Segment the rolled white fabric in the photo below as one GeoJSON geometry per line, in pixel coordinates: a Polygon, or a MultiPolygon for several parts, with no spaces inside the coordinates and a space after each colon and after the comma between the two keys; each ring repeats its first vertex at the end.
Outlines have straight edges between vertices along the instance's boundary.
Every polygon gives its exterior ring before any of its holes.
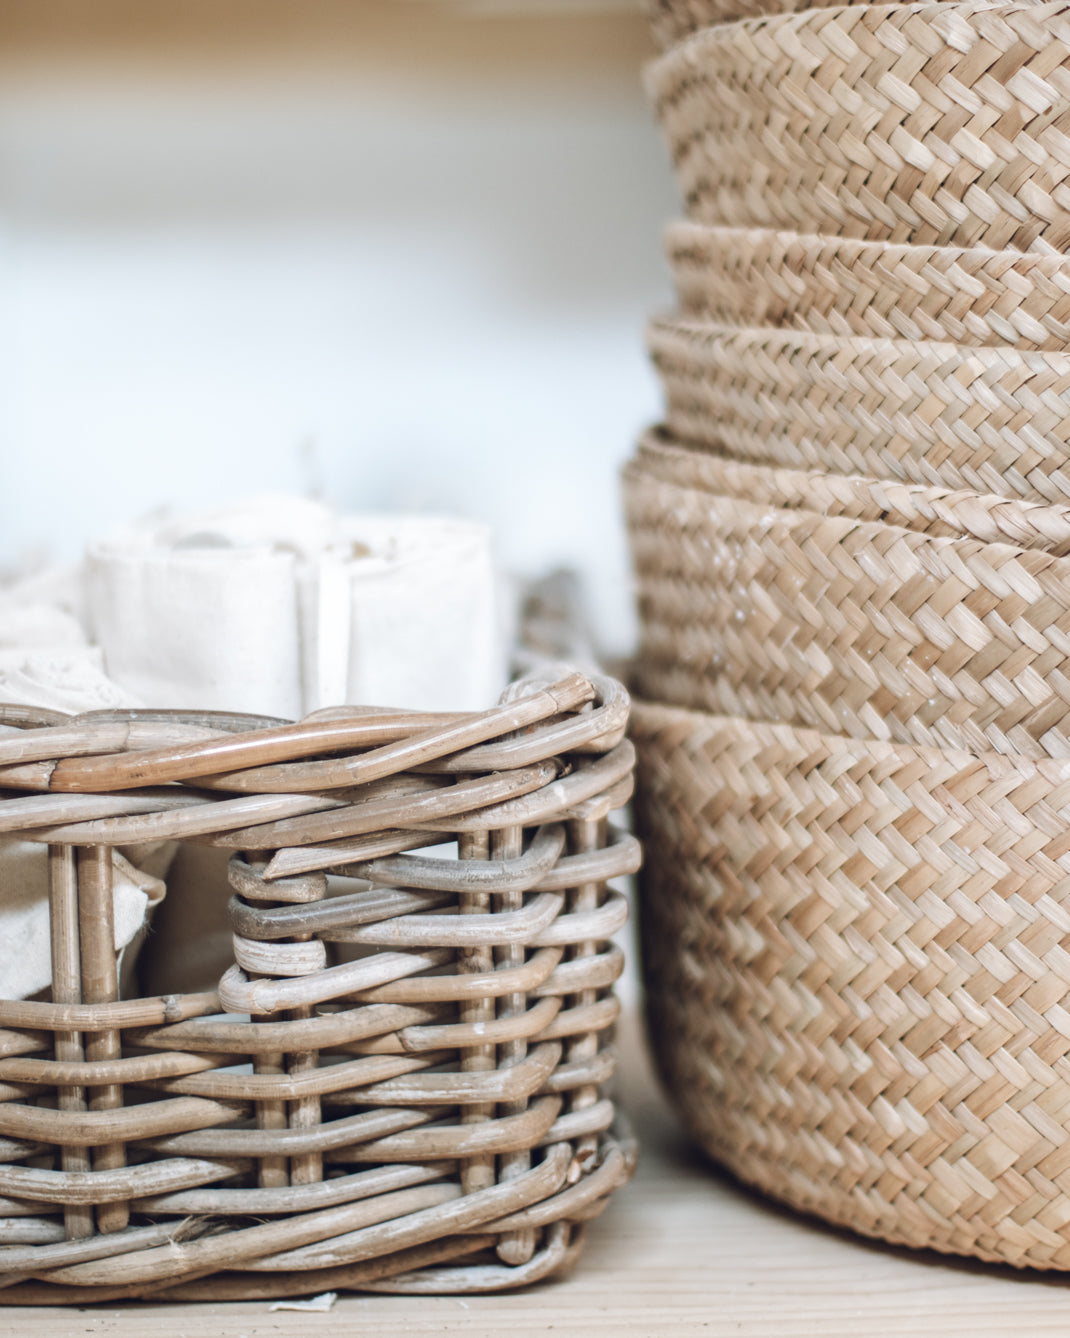
{"type": "Polygon", "coordinates": [[[268,498],[229,509],[120,535],[89,547],[88,596],[91,633],[103,650],[107,674],[149,706],[242,711],[295,719],[304,713],[306,654],[302,612],[316,554],[333,539],[334,521],[330,510],[302,499],[268,498]]]}
{"type": "Polygon", "coordinates": [[[91,631],[103,649],[107,674],[148,706],[234,710],[295,719],[322,707],[345,704],[394,705],[421,709],[474,710],[493,704],[507,679],[507,639],[489,529],[481,524],[412,516],[339,517],[318,503],[272,498],[99,542],[90,549],[88,582],[91,631]]]}
{"type": "Polygon", "coordinates": [[[367,516],[342,519],[343,547],[332,554],[344,565],[349,620],[345,700],[352,704],[402,706],[425,710],[481,710],[493,705],[507,681],[508,665],[501,585],[494,565],[490,527],[472,522],[412,516],[367,516]]]}

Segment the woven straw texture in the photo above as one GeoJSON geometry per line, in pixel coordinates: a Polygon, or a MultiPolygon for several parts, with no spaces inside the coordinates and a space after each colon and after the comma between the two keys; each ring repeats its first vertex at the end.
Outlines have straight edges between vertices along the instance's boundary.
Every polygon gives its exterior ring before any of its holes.
{"type": "Polygon", "coordinates": [[[766,467],[703,452],[678,444],[666,436],[652,433],[641,443],[637,463],[645,474],[679,486],[784,508],[879,522],[934,535],[971,537],[990,543],[1005,543],[1064,556],[1070,553],[1070,507],[1022,501],[964,490],[956,491],[856,475],[766,467]]]}
{"type": "MultiPolygon", "coordinates": [[[[661,47],[666,49],[703,28],[716,24],[780,13],[794,12],[804,8],[814,8],[828,5],[832,0],[644,0],[644,7],[656,40],[661,47]]],[[[851,0],[857,4],[865,0],[851,0]]]]}
{"type": "Polygon", "coordinates": [[[781,228],[897,242],[1061,251],[1070,243],[1070,5],[1054,4],[857,6],[819,9],[705,29],[650,66],[648,80],[691,215],[708,223],[781,228]]]}
{"type": "Polygon", "coordinates": [[[1070,824],[1070,766],[867,742],[652,707],[637,707],[633,729],[639,755],[636,819],[648,853],[641,899],[641,932],[652,1048],[670,1098],[700,1145],[743,1179],[800,1208],[871,1236],[1018,1265],[1070,1268],[1070,1161],[1065,1144],[1070,1042],[1063,1003],[1070,985],[1067,831],[1070,824]]]}
{"type": "Polygon", "coordinates": [[[1030,499],[1070,501],[1070,355],[998,349],[968,349],[932,341],[876,340],[663,321],[652,324],[648,342],[664,387],[669,430],[688,444],[794,468],[821,469],[1030,499]]]}
{"type": "Polygon", "coordinates": [[[900,245],[754,229],[716,228],[681,220],[671,225],[666,234],[668,256],[683,310],[727,325],[788,328],[838,335],[947,341],[969,346],[994,346],[1064,351],[1070,340],[1070,258],[975,248],[900,245]]]}
{"type": "Polygon", "coordinates": [[[634,1150],[613,1132],[614,1108],[602,1091],[615,1066],[610,1039],[621,953],[607,941],[625,920],[625,900],[604,881],[638,867],[638,843],[606,822],[630,794],[633,747],[622,739],[629,703],[619,684],[571,673],[519,683],[495,710],[455,716],[341,707],[290,725],[223,716],[125,712],[60,719],[25,708],[3,708],[0,747],[0,830],[50,844],[53,980],[51,1001],[0,1001],[1,1300],[9,1304],[82,1303],[130,1298],[235,1299],[353,1289],[423,1292],[485,1291],[528,1283],[567,1268],[580,1251],[585,1223],[629,1175],[634,1150]],[[235,960],[215,993],[121,1000],[117,992],[108,847],[150,839],[194,840],[229,849],[235,960]],[[406,853],[454,841],[458,858],[406,853]],[[328,885],[328,871],[363,881],[328,885]]]}
{"type": "Polygon", "coordinates": [[[1070,756],[1070,682],[1064,672],[1070,637],[1070,560],[1006,545],[918,533],[886,524],[784,509],[661,482],[634,464],[625,472],[626,507],[638,582],[641,640],[636,684],[652,700],[766,720],[782,720],[863,738],[891,738],[914,743],[1039,756],[1070,756]]]}

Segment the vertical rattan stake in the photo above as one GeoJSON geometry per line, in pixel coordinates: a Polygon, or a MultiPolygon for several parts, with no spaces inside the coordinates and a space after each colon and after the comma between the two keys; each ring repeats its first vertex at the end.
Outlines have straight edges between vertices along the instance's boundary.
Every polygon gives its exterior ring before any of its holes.
{"type": "MultiPolygon", "coordinates": [[[[503,1234],[498,1246],[498,1254],[504,1263],[515,1266],[527,1262],[535,1250],[535,1231],[528,1229],[503,1234]]],[[[511,827],[494,833],[491,845],[492,857],[506,861],[517,858],[523,853],[523,828],[511,827]]],[[[500,1160],[500,1178],[505,1181],[515,1178],[531,1167],[530,1152],[520,1151],[503,1154],[500,1160]]],[[[525,1040],[518,1039],[504,1042],[499,1046],[499,1067],[507,1068],[521,1061],[526,1056],[527,1044],[525,1040]]],[[[521,945],[509,944],[496,948],[495,953],[499,967],[511,968],[522,965],[525,959],[525,950],[521,945]]],[[[498,1014],[500,1018],[519,1017],[526,1011],[526,996],[522,994],[507,994],[500,1000],[498,1014]]],[[[506,889],[498,894],[500,912],[506,912],[523,909],[524,893],[506,889]]],[[[500,1113],[505,1116],[523,1113],[527,1101],[502,1103],[500,1113]]]]}
{"type": "MultiPolygon", "coordinates": [[[[55,1004],[76,1004],[81,1002],[81,985],[77,871],[74,850],[66,846],[49,846],[50,916],[52,971],[52,997],[55,1004]]],[[[68,1205],[63,1209],[66,1234],[71,1239],[88,1237],[94,1235],[93,1208],[83,1205],[68,1205]]],[[[55,1032],[55,1057],[58,1062],[83,1062],[85,1057],[80,1032],[55,1032]]],[[[64,1172],[84,1172],[90,1169],[89,1153],[85,1148],[62,1146],[61,1167],[64,1172]]],[[[56,1091],[59,1111],[85,1111],[85,1095],[82,1087],[61,1087],[56,1091]]]]}
{"type": "MultiPolygon", "coordinates": [[[[493,1155],[466,1159],[461,1168],[462,1189],[466,1194],[490,1187],[495,1181],[495,1160],[493,1155]]],[[[492,971],[494,967],[492,948],[485,946],[458,950],[457,969],[459,974],[480,974],[492,971]]],[[[466,1047],[461,1062],[462,1072],[491,1072],[496,1068],[495,1047],[491,1044],[466,1047]]],[[[487,860],[490,853],[490,835],[485,832],[461,833],[458,838],[458,852],[460,860],[487,860]]],[[[486,1024],[494,1020],[495,1004],[494,998],[484,997],[460,1005],[459,1013],[461,1022],[469,1024],[486,1024]]],[[[459,910],[461,914],[488,914],[491,908],[489,892],[473,891],[459,894],[459,910]]],[[[491,1102],[463,1106],[461,1118],[463,1124],[482,1123],[493,1117],[494,1107],[491,1102]]]]}
{"type": "MultiPolygon", "coordinates": [[[[285,1102],[276,1098],[255,1101],[256,1123],[259,1130],[285,1131],[289,1123],[285,1102]]],[[[258,1182],[261,1188],[280,1188],[290,1184],[288,1159],[283,1156],[261,1156],[258,1161],[258,1182]]],[[[259,1075],[283,1076],[286,1071],[284,1056],[281,1052],[262,1052],[253,1055],[253,1071],[259,1075]]],[[[262,873],[264,866],[261,852],[250,852],[244,857],[256,875],[262,873]]],[[[269,907],[277,903],[264,902],[269,907]]]]}
{"type": "MultiPolygon", "coordinates": [[[[601,849],[606,841],[607,821],[603,819],[575,819],[567,825],[572,854],[581,854],[601,849]]],[[[575,888],[569,896],[569,912],[580,913],[597,909],[601,898],[601,885],[597,883],[584,883],[575,888]]],[[[566,1059],[571,1062],[590,1060],[598,1056],[600,1040],[598,1033],[590,1032],[574,1038],[567,1047],[566,1059]]],[[[576,1088],[571,1095],[570,1110],[578,1111],[596,1103],[599,1098],[598,1087],[588,1085],[576,1088]]],[[[598,1139],[596,1135],[586,1135],[577,1140],[575,1157],[580,1169],[596,1155],[598,1139]]],[[[571,1006],[580,1008],[595,1005],[599,991],[589,988],[572,997],[571,1006]]],[[[593,940],[576,944],[570,955],[571,960],[594,956],[599,946],[593,940]]]]}
{"type": "MultiPolygon", "coordinates": [[[[323,1180],[323,1158],[320,1152],[298,1154],[290,1159],[290,1184],[297,1185],[316,1183],[323,1180]]],[[[290,1129],[307,1129],[319,1126],[322,1118],[321,1100],[318,1096],[301,1097],[290,1104],[289,1125],[290,1129]]],[[[299,1051],[286,1056],[286,1067],[291,1076],[316,1070],[319,1066],[319,1055],[317,1051],[299,1051]]],[[[287,1012],[286,1017],[291,1020],[304,1020],[314,1016],[314,1008],[310,1005],[301,1005],[287,1012]]],[[[308,933],[292,936],[295,942],[308,941],[314,936],[308,933]]],[[[326,892],[326,879],[322,889],[326,892]]]]}
{"type": "MultiPolygon", "coordinates": [[[[115,943],[113,889],[113,867],[110,848],[101,846],[79,848],[77,854],[78,905],[81,960],[82,1002],[86,1004],[110,1003],[118,1000],[118,976],[115,943]]],[[[121,1036],[114,1030],[87,1033],[85,1040],[85,1059],[90,1062],[106,1063],[121,1057],[121,1036]]],[[[129,1207],[123,1203],[109,1203],[97,1207],[97,1224],[100,1231],[105,1233],[124,1229],[129,1220],[129,1207]]],[[[88,1105],[91,1110],[119,1109],[123,1103],[122,1087],[115,1083],[91,1088],[88,1105]]],[[[107,1144],[96,1149],[92,1158],[94,1170],[110,1170],[127,1164],[123,1144],[107,1144]]]]}

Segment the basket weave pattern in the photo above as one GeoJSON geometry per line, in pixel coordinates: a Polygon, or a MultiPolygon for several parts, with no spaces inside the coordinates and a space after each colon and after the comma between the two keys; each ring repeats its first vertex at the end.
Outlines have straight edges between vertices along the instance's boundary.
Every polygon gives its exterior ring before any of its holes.
{"type": "Polygon", "coordinates": [[[638,754],[636,820],[648,854],[639,907],[649,1029],[666,1090],[696,1141],[743,1179],[803,1210],[878,1238],[1021,1266],[1070,1269],[1069,1039],[1066,1017],[1070,790],[1070,126],[1070,5],[1064,3],[825,4],[823,0],[645,0],[662,54],[647,79],[670,145],[689,216],[666,234],[680,310],[650,326],[650,349],[667,397],[666,425],[648,434],[624,476],[642,639],[634,679],[645,698],[632,723],[638,754]]]}
{"type": "MultiPolygon", "coordinates": [[[[703,28],[716,24],[780,13],[794,12],[804,8],[815,8],[830,5],[833,0],[644,0],[644,7],[656,40],[664,48],[668,48],[703,28]]],[[[848,0],[848,3],[863,3],[867,0],[848,0]]]]}
{"type": "Polygon", "coordinates": [[[990,543],[1004,543],[1063,556],[1070,554],[1070,507],[1001,497],[964,490],[949,490],[858,475],[766,467],[679,445],[663,434],[651,433],[642,441],[636,462],[645,475],[689,489],[768,504],[780,508],[884,523],[933,535],[971,537],[990,543]]]}
{"type": "Polygon", "coordinates": [[[904,245],[755,229],[716,228],[680,220],[666,230],[667,253],[683,310],[725,325],[798,329],[824,334],[915,340],[929,339],[969,346],[996,346],[1064,351],[1070,339],[1070,260],[1063,256],[972,248],[904,245]]]}
{"type": "Polygon", "coordinates": [[[1042,756],[1070,756],[1070,682],[1064,672],[1070,637],[1070,560],[1006,545],[919,533],[876,522],[790,510],[662,483],[635,465],[626,474],[626,501],[639,587],[641,639],[637,682],[645,698],[759,719],[782,720],[863,738],[892,738],[913,743],[1042,756]]]}
{"type": "Polygon", "coordinates": [[[611,1039],[622,953],[608,941],[625,920],[625,902],[605,881],[638,867],[638,844],[606,820],[630,795],[633,748],[623,737],[629,700],[617,683],[573,674],[518,684],[495,710],[455,716],[340,707],[298,723],[249,729],[249,720],[159,712],[95,714],[63,721],[23,708],[5,708],[0,753],[0,830],[50,844],[53,999],[0,1002],[0,1193],[4,1197],[0,1299],[12,1305],[126,1299],[233,1299],[349,1288],[409,1292],[482,1291],[525,1284],[570,1266],[589,1220],[630,1173],[634,1150],[613,1131],[615,1109],[602,1090],[615,1065],[611,1039]],[[119,1000],[111,922],[110,847],[152,839],[193,840],[229,849],[235,960],[214,994],[119,1000]],[[457,858],[412,852],[455,841],[457,858]],[[332,965],[333,944],[344,945],[347,959],[332,965]],[[328,873],[364,880],[338,886],[328,873]]]}
{"type": "Polygon", "coordinates": [[[941,752],[644,706],[636,708],[633,730],[640,759],[637,819],[650,867],[658,870],[658,895],[643,898],[641,934],[653,1052],[692,1136],[746,1180],[807,1211],[884,1239],[1019,1265],[1070,1268],[1066,1221],[1070,1190],[1065,1128],[1068,1041],[1063,1002],[1068,989],[1066,843],[1070,798],[1069,764],[941,752]]]}
{"type": "Polygon", "coordinates": [[[668,428],[675,437],[694,446],[723,449],[734,456],[796,468],[817,469],[1062,503],[1070,502],[1070,355],[999,348],[969,349],[938,342],[852,338],[663,321],[652,324],[648,342],[665,390],[668,428]]]}
{"type": "Polygon", "coordinates": [[[1061,251],[1070,243],[1070,7],[1063,3],[856,6],[814,9],[706,29],[679,45],[649,68],[648,85],[670,144],[690,216],[707,223],[790,229],[893,242],[1061,251]]]}

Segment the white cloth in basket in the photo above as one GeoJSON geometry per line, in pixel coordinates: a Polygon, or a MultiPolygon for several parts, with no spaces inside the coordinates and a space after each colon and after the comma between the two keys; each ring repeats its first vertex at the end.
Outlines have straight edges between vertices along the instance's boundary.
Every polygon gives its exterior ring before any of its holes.
{"type": "MultiPolygon", "coordinates": [[[[341,520],[342,542],[331,550],[330,559],[342,566],[348,606],[348,644],[345,701],[349,703],[399,706],[438,711],[481,710],[493,705],[508,680],[508,650],[502,614],[501,584],[494,564],[490,528],[472,522],[409,516],[345,517],[341,520]]],[[[322,683],[320,706],[338,704],[332,683],[322,683]]]]}
{"type": "Polygon", "coordinates": [[[340,517],[319,504],[294,498],[265,498],[221,511],[130,532],[90,547],[88,582],[91,632],[103,649],[107,674],[150,706],[233,710],[296,719],[315,709],[347,703],[474,711],[494,701],[507,680],[507,647],[489,529],[476,523],[409,516],[340,517]]]}
{"type": "MultiPolygon", "coordinates": [[[[494,703],[508,678],[508,639],[488,526],[463,521],[407,516],[338,516],[325,507],[298,499],[272,498],[128,533],[90,548],[88,591],[91,630],[103,648],[108,674],[151,707],[215,708],[294,719],[321,708],[353,703],[435,710],[481,710],[494,703]]],[[[213,989],[231,958],[227,920],[226,852],[182,850],[169,875],[169,895],[140,962],[141,987],[150,994],[213,989]]]]}

